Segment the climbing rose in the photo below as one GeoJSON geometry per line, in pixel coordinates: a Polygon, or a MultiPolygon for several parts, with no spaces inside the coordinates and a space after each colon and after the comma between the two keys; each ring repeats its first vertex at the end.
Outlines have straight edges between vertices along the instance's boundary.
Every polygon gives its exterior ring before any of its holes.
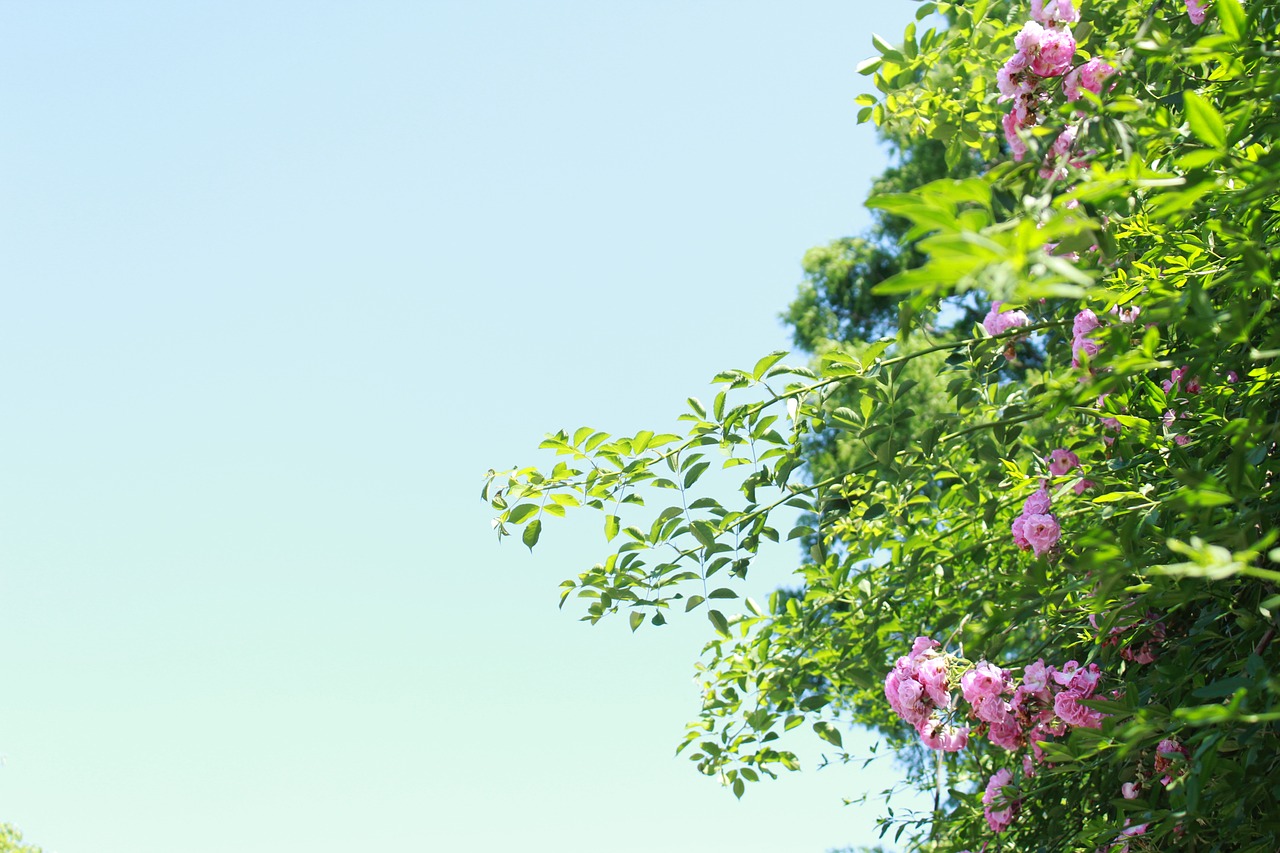
{"type": "Polygon", "coordinates": [[[1051,452],[1048,458],[1050,473],[1056,476],[1061,476],[1066,474],[1074,468],[1079,466],[1079,458],[1073,453],[1063,448],[1058,448],[1051,452]]]}
{"type": "Polygon", "coordinates": [[[1003,789],[1012,783],[1012,773],[1007,769],[1001,769],[989,778],[983,797],[984,814],[991,829],[998,834],[1010,825],[1019,805],[1019,801],[1010,799],[1003,789]]]}
{"type": "Polygon", "coordinates": [[[1185,4],[1188,16],[1192,23],[1198,26],[1204,23],[1207,10],[1207,3],[1203,0],[1185,0],[1185,4]]]}
{"type": "Polygon", "coordinates": [[[1027,516],[1048,513],[1050,508],[1050,504],[1051,498],[1046,488],[1042,486],[1025,501],[1023,509],[1023,515],[1027,516]]]}
{"type": "Polygon", "coordinates": [[[1054,77],[1063,75],[1069,70],[1071,61],[1076,49],[1076,44],[1070,32],[1064,29],[1046,28],[1033,21],[1028,21],[1015,39],[1016,50],[1028,58],[1030,70],[1039,77],[1054,77]]]}
{"type": "Polygon", "coordinates": [[[967,746],[969,729],[967,727],[959,728],[943,724],[930,718],[921,723],[917,728],[923,742],[928,748],[948,752],[956,752],[967,746]]]}
{"type": "Polygon", "coordinates": [[[1026,516],[1024,527],[1024,536],[1031,545],[1036,556],[1041,556],[1051,550],[1059,540],[1061,533],[1059,524],[1054,516],[1050,514],[1035,514],[1026,516]]]}
{"type": "Polygon", "coordinates": [[[1063,87],[1067,102],[1073,102],[1081,98],[1081,90],[1086,90],[1099,95],[1105,79],[1115,73],[1115,68],[1097,57],[1089,60],[1077,68],[1069,72],[1064,78],[1063,87]]]}
{"type": "Polygon", "coordinates": [[[1033,20],[1045,26],[1050,26],[1057,23],[1066,24],[1077,23],[1080,18],[1079,12],[1074,6],[1072,0],[1031,0],[1030,14],[1033,20]]]}
{"type": "Polygon", "coordinates": [[[1021,515],[1012,522],[1011,529],[1013,539],[1016,546],[1022,550],[1031,550],[1031,543],[1025,538],[1025,527],[1026,517],[1021,515]]]}
{"type": "Polygon", "coordinates": [[[993,305],[983,321],[983,328],[992,336],[998,335],[1012,328],[1025,326],[1029,324],[1029,319],[1025,312],[1018,310],[1000,312],[1000,306],[1004,303],[996,301],[993,305]]]}

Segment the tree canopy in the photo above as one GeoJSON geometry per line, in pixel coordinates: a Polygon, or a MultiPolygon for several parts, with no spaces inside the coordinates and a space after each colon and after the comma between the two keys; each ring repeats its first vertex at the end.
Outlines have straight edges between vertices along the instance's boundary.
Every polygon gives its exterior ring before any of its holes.
{"type": "Polygon", "coordinates": [[[789,363],[781,351],[717,376],[711,402],[688,399],[684,434],[607,435],[586,427],[546,436],[554,464],[490,473],[484,495],[497,513],[497,532],[537,545],[545,518],[588,507],[603,513],[605,558],[561,586],[593,622],[625,611],[633,629],[702,611],[711,635],[698,666],[704,701],[680,748],[741,797],[750,783],[799,767],[786,733],[803,725],[839,749],[849,721],[876,728],[903,758],[912,783],[935,794],[933,813],[884,818],[891,839],[925,850],[1280,850],[1280,709],[1275,638],[1280,599],[1277,511],[1280,328],[1275,321],[1280,221],[1278,7],[1268,2],[981,1],[924,3],[898,45],[876,38],[878,55],[860,65],[880,94],[862,98],[860,119],[875,123],[901,156],[866,204],[881,213],[871,233],[809,252],[805,287],[786,315],[812,364],[789,363]],[[740,598],[739,583],[764,539],[805,543],[794,586],[760,602],[740,598]],[[744,474],[736,494],[710,494],[699,482],[713,464],[744,474]],[[773,526],[783,505],[806,514],[790,531],[773,526]]]}

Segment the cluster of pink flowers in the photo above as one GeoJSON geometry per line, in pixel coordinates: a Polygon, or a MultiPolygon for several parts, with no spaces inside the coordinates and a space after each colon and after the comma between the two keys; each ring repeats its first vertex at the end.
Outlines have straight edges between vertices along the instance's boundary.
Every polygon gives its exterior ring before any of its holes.
{"type": "MultiPolygon", "coordinates": [[[[1093,697],[1102,674],[1096,664],[1082,666],[1072,659],[1058,669],[1040,659],[1025,668],[1021,682],[1016,684],[1010,672],[984,660],[964,670],[957,681],[962,698],[969,706],[967,717],[976,731],[986,733],[991,743],[1011,752],[1030,746],[1035,762],[1044,759],[1040,743],[1066,734],[1071,727],[1100,728],[1104,715],[1080,703],[1093,697]]],[[[892,709],[921,734],[923,744],[935,750],[956,751],[967,747],[972,728],[954,725],[961,712],[952,690],[953,676],[966,662],[942,651],[939,643],[927,637],[917,637],[909,654],[900,658],[885,679],[885,695],[892,709]]],[[[1024,763],[1027,775],[1034,773],[1031,757],[1024,763]]]]}
{"type": "Polygon", "coordinates": [[[1098,342],[1090,337],[1090,333],[1102,326],[1101,322],[1094,312],[1086,308],[1077,314],[1073,321],[1072,360],[1072,367],[1080,367],[1082,356],[1091,360],[1099,353],[1101,346],[1098,342]]]}
{"type": "Polygon", "coordinates": [[[989,778],[983,797],[984,814],[989,825],[993,832],[1000,833],[1010,825],[1020,806],[1020,801],[1009,794],[1006,789],[1012,786],[1012,773],[1007,769],[1001,769],[989,778]]]}
{"type": "MultiPolygon", "coordinates": [[[[1051,99],[1048,82],[1062,77],[1062,90],[1068,102],[1080,100],[1082,91],[1100,94],[1104,81],[1117,70],[1102,59],[1093,58],[1072,69],[1076,43],[1069,26],[1079,21],[1080,15],[1072,0],[1031,0],[1031,18],[1015,38],[1015,53],[996,74],[1000,103],[1012,101],[1011,110],[1002,120],[1005,137],[1015,160],[1021,161],[1029,149],[1020,133],[1037,125],[1051,99]]],[[[1067,127],[1056,138],[1040,172],[1042,179],[1061,180],[1067,177],[1067,165],[1080,166],[1081,162],[1071,159],[1070,152],[1077,135],[1076,127],[1067,127]]]]}
{"type": "Polygon", "coordinates": [[[1014,542],[1021,550],[1033,550],[1036,557],[1051,552],[1061,537],[1061,528],[1055,516],[1050,512],[1051,498],[1046,485],[1042,484],[1040,488],[1025,501],[1022,514],[1012,522],[1011,529],[1014,542]]]}
{"type": "Polygon", "coordinates": [[[968,741],[968,728],[957,728],[947,723],[941,715],[953,709],[953,700],[949,685],[950,671],[950,658],[939,650],[940,644],[926,637],[917,637],[909,654],[899,659],[886,678],[885,695],[892,709],[917,730],[927,747],[945,751],[957,751],[965,747],[968,741]]]}

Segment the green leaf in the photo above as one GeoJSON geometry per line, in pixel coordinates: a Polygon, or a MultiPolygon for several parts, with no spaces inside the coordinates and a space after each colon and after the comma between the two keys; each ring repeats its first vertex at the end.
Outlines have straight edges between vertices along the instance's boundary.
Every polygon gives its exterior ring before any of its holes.
{"type": "Polygon", "coordinates": [[[645,617],[643,613],[639,611],[633,611],[629,616],[629,623],[631,629],[634,633],[643,622],[645,617]]]}
{"type": "Polygon", "coordinates": [[[616,537],[620,529],[620,520],[618,516],[611,514],[607,514],[605,520],[605,532],[606,540],[609,541],[616,537]]]}
{"type": "Polygon", "coordinates": [[[730,637],[728,622],[725,616],[719,610],[710,610],[708,613],[708,618],[717,632],[726,637],[730,637]]]}
{"type": "Polygon", "coordinates": [[[520,504],[510,509],[508,513],[507,522],[513,524],[521,524],[529,518],[537,513],[539,507],[535,504],[520,504]]]}
{"type": "Polygon", "coordinates": [[[1223,118],[1208,101],[1193,91],[1188,90],[1184,94],[1184,110],[1191,130],[1197,139],[1214,148],[1221,149],[1225,147],[1226,139],[1226,131],[1223,118]]]}
{"type": "Polygon", "coordinates": [[[693,595],[687,600],[685,610],[687,613],[705,601],[704,597],[697,595],[693,595]]]}
{"type": "Polygon", "coordinates": [[[710,548],[714,547],[716,540],[716,532],[715,528],[711,523],[701,520],[697,520],[691,523],[691,529],[694,535],[704,547],[710,548]]]}
{"type": "Polygon", "coordinates": [[[542,527],[542,523],[540,519],[535,519],[525,527],[522,533],[522,541],[531,551],[538,541],[542,527]]]}
{"type": "Polygon", "coordinates": [[[1246,14],[1239,0],[1217,0],[1216,8],[1219,21],[1224,33],[1238,43],[1244,40],[1246,20],[1246,14]]]}
{"type": "Polygon", "coordinates": [[[788,351],[779,350],[772,352],[758,360],[753,370],[753,379],[757,381],[763,378],[769,369],[788,354],[788,351]]]}
{"type": "Polygon", "coordinates": [[[816,734],[824,740],[839,748],[842,748],[842,737],[840,731],[828,721],[820,721],[813,724],[813,729],[816,734]]]}
{"type": "Polygon", "coordinates": [[[708,598],[715,599],[733,599],[738,597],[738,593],[732,589],[727,587],[722,587],[714,590],[709,593],[708,598]]]}

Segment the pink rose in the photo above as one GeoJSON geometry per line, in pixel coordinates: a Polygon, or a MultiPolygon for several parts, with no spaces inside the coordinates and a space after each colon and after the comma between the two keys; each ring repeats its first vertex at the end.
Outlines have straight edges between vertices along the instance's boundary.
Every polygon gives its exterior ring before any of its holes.
{"type": "Polygon", "coordinates": [[[1100,93],[1104,80],[1115,72],[1115,68],[1100,59],[1094,58],[1084,63],[1080,67],[1069,72],[1064,78],[1063,87],[1067,102],[1073,102],[1080,99],[1082,90],[1087,90],[1096,95],[1100,93]]]}
{"type": "Polygon", "coordinates": [[[1011,528],[1012,536],[1016,546],[1023,551],[1030,550],[1032,546],[1025,536],[1025,525],[1026,517],[1021,515],[1013,521],[1011,528]]]}
{"type": "Polygon", "coordinates": [[[1050,473],[1056,476],[1063,476],[1080,464],[1077,455],[1063,448],[1058,448],[1051,452],[1048,459],[1050,473]]]}
{"type": "Polygon", "coordinates": [[[992,831],[997,833],[1001,832],[1009,826],[1020,805],[1019,801],[1013,798],[1007,789],[1012,783],[1012,773],[1007,769],[1001,769],[989,778],[983,797],[984,814],[992,831]]]}
{"type": "Polygon", "coordinates": [[[1186,10],[1189,18],[1194,25],[1202,25],[1205,19],[1207,10],[1207,4],[1206,0],[1185,0],[1186,10]]]}
{"type": "Polygon", "coordinates": [[[1026,516],[1024,527],[1024,536],[1031,545],[1036,556],[1041,556],[1051,550],[1058,542],[1061,534],[1060,525],[1052,514],[1034,514],[1026,516]]]}
{"type": "Polygon", "coordinates": [[[1026,516],[1049,513],[1051,499],[1046,487],[1042,486],[1025,501],[1023,509],[1023,515],[1026,516]]]}
{"type": "Polygon", "coordinates": [[[955,752],[961,750],[967,745],[969,731],[968,727],[960,728],[944,724],[931,718],[921,723],[917,728],[923,743],[931,749],[949,752],[955,752]]]}

